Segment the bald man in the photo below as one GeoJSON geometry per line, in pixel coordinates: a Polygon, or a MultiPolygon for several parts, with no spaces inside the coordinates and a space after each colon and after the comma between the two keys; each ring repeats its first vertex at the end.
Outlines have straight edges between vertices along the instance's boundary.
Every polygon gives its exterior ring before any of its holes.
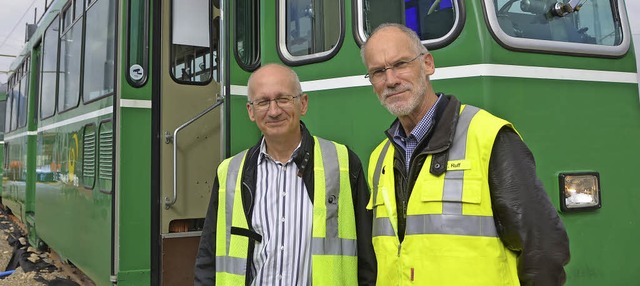
{"type": "Polygon", "coordinates": [[[311,135],[300,119],[307,113],[308,95],[302,92],[298,76],[289,67],[269,63],[252,74],[248,82],[248,101],[246,106],[249,119],[255,123],[263,135],[256,145],[224,161],[219,165],[196,259],[194,285],[375,285],[376,265],[371,239],[372,212],[366,209],[369,193],[359,158],[344,145],[311,135]]]}

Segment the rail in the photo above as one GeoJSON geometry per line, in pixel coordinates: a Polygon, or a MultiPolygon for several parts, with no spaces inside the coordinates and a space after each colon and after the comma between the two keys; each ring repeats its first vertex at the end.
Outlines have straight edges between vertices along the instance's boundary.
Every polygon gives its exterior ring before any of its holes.
{"type": "Polygon", "coordinates": [[[184,123],[174,130],[173,135],[165,133],[165,144],[173,143],[173,198],[165,197],[165,209],[169,209],[176,203],[177,199],[177,184],[178,180],[177,169],[177,154],[178,132],[185,128],[205,115],[214,109],[219,106],[224,102],[224,98],[219,97],[216,102],[216,103],[210,106],[188,121],[184,123]]]}

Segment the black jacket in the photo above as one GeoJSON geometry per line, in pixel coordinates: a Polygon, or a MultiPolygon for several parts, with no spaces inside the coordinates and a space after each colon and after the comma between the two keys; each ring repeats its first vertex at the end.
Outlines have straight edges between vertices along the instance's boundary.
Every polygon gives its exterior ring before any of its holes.
{"type": "MultiPolygon", "coordinates": [[[[362,167],[361,162],[355,153],[349,150],[349,165],[350,181],[355,212],[358,252],[358,277],[359,285],[375,285],[376,273],[376,262],[372,244],[372,212],[365,209],[369,199],[369,193],[362,167]]],[[[215,245],[218,202],[218,194],[219,182],[216,176],[203,228],[195,266],[195,285],[215,285],[215,245]]],[[[249,228],[253,231],[251,221],[256,185],[256,169],[258,157],[260,153],[260,144],[261,140],[248,150],[247,157],[242,170],[242,199],[249,228]]],[[[293,161],[298,167],[299,173],[302,177],[311,200],[313,203],[314,191],[313,152],[314,140],[305,126],[301,123],[302,137],[301,147],[293,154],[293,161]]],[[[250,240],[247,263],[252,263],[254,247],[254,241],[250,240]]],[[[246,277],[246,285],[250,284],[253,279],[248,271],[246,277]]],[[[249,264],[246,269],[251,269],[249,264]]]]}
{"type": "MultiPolygon", "coordinates": [[[[488,172],[491,200],[495,223],[500,238],[506,247],[518,254],[517,265],[521,285],[536,285],[551,286],[564,284],[566,278],[563,266],[569,262],[569,241],[563,224],[536,174],[535,163],[533,155],[515,131],[505,126],[498,133],[493,146],[488,172]]],[[[394,160],[394,172],[396,188],[399,239],[403,241],[406,224],[406,210],[411,192],[427,155],[434,155],[430,166],[426,166],[432,174],[439,175],[444,174],[449,149],[454,137],[461,104],[454,96],[443,95],[436,107],[434,123],[428,133],[418,145],[412,156],[408,174],[405,167],[405,157],[403,149],[392,140],[395,129],[402,128],[397,119],[385,133],[396,149],[394,160]]]]}

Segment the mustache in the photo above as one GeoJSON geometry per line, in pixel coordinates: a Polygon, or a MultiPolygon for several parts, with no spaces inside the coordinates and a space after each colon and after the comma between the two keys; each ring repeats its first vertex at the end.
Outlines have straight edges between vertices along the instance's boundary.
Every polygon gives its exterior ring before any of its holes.
{"type": "Polygon", "coordinates": [[[412,85],[410,84],[402,84],[400,85],[395,86],[392,88],[386,87],[382,94],[383,99],[385,99],[391,95],[403,92],[408,91],[412,88],[412,85]]]}

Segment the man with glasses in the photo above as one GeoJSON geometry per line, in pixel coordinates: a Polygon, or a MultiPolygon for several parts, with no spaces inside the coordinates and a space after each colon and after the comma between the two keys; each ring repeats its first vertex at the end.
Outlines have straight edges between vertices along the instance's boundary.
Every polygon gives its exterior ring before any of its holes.
{"type": "Polygon", "coordinates": [[[281,65],[270,64],[262,67],[252,74],[248,82],[248,98],[247,109],[250,120],[255,121],[263,136],[256,145],[224,161],[219,165],[208,210],[206,216],[195,266],[195,285],[375,285],[376,265],[371,239],[372,212],[366,209],[369,193],[360,160],[353,152],[343,145],[311,135],[299,118],[307,113],[308,97],[302,91],[298,78],[294,71],[281,65]]]}
{"type": "Polygon", "coordinates": [[[378,285],[562,285],[565,281],[564,265],[569,262],[569,243],[565,229],[536,174],[534,157],[510,123],[476,107],[462,104],[453,96],[435,93],[429,78],[435,71],[434,60],[413,30],[399,24],[383,24],[373,32],[361,49],[362,58],[367,70],[365,77],[369,79],[381,103],[397,118],[386,132],[387,138],[371,154],[368,179],[371,186],[371,198],[368,207],[374,211],[373,240],[378,266],[378,285]]]}

